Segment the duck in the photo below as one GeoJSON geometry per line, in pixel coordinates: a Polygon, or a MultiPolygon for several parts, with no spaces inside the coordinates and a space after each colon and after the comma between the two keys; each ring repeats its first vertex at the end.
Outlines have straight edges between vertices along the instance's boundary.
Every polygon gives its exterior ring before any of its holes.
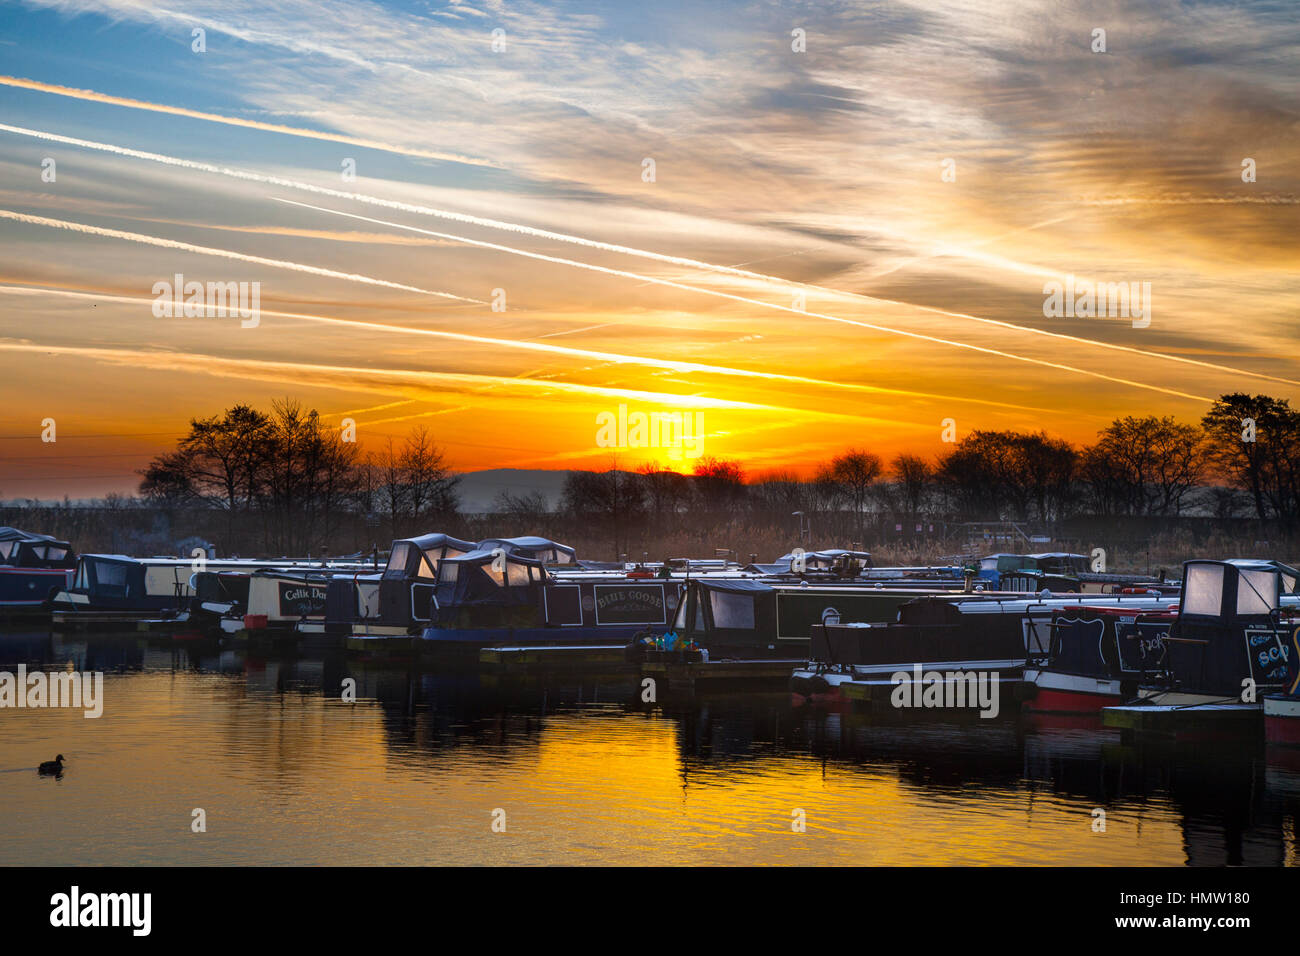
{"type": "Polygon", "coordinates": [[[43,775],[52,774],[61,774],[63,770],[63,764],[64,758],[62,754],[56,756],[55,760],[43,762],[39,765],[38,772],[43,775]]]}

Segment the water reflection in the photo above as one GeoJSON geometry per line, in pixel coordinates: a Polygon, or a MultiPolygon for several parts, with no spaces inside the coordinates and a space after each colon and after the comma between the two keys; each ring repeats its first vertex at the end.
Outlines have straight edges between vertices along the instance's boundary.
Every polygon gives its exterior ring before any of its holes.
{"type": "Polygon", "coordinates": [[[627,674],[519,678],[422,668],[413,662],[233,647],[141,635],[72,635],[0,631],[0,668],[103,670],[105,716],[87,721],[79,711],[0,710],[0,798],[7,811],[0,863],[517,863],[1090,864],[1295,865],[1300,753],[1246,738],[1215,744],[1124,740],[1090,720],[831,711],[794,707],[785,694],[735,694],[641,702],[639,684],[627,674]],[[39,778],[35,766],[61,752],[68,758],[63,778],[39,778]],[[191,832],[193,809],[205,810],[208,832],[191,832]],[[505,812],[506,832],[491,831],[492,811],[505,812]],[[1105,812],[1105,832],[1095,830],[1096,809],[1105,812]],[[354,681],[355,703],[342,698],[354,681]]]}

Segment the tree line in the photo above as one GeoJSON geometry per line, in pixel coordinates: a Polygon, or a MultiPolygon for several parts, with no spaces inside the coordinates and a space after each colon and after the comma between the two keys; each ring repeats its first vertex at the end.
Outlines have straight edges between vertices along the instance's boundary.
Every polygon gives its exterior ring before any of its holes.
{"type": "MultiPolygon", "coordinates": [[[[819,541],[864,542],[883,516],[905,522],[1008,520],[1051,526],[1074,516],[1176,518],[1193,509],[1223,519],[1253,518],[1291,535],[1300,521],[1300,413],[1284,399],[1240,393],[1222,395],[1196,424],[1156,415],[1119,417],[1102,429],[1093,443],[1079,447],[1041,431],[973,430],[932,459],[907,452],[887,459],[864,447],[849,447],[802,476],[786,468],[750,475],[738,461],[704,456],[688,474],[648,465],[629,471],[612,459],[605,470],[570,471],[556,504],[540,493],[500,494],[494,505],[495,533],[535,531],[574,539],[592,536],[616,554],[637,552],[638,544],[676,532],[698,533],[700,542],[719,528],[795,528],[794,511],[817,523],[819,541]]],[[[227,538],[267,552],[299,553],[344,536],[399,537],[435,529],[471,532],[472,518],[460,514],[458,480],[431,433],[423,425],[379,450],[365,451],[300,403],[285,398],[265,413],[242,403],[212,417],[194,419],[175,449],[155,458],[143,472],[139,491],[146,503],[180,511],[198,509],[219,518],[227,538]]]]}
{"type": "Polygon", "coordinates": [[[386,521],[389,536],[397,537],[436,525],[458,512],[457,477],[449,471],[444,453],[424,426],[417,427],[399,444],[390,439],[382,452],[363,453],[356,443],[345,440],[340,430],[323,424],[320,414],[291,399],[275,401],[267,414],[242,403],[210,418],[194,419],[175,449],[154,459],[143,471],[140,492],[147,501],[173,508],[196,507],[221,514],[229,540],[248,539],[250,527],[260,528],[261,540],[256,546],[269,553],[298,554],[335,539],[343,522],[358,514],[367,516],[372,527],[386,521]]]}

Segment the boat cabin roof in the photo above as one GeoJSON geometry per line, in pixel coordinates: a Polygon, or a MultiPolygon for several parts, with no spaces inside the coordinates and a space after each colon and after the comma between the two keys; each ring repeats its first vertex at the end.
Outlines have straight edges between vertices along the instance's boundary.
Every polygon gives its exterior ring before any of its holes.
{"type": "Polygon", "coordinates": [[[501,605],[527,602],[531,586],[544,584],[548,579],[548,573],[542,560],[507,551],[480,548],[463,555],[446,558],[439,564],[436,593],[439,606],[456,607],[488,604],[501,605]]]}
{"type": "Polygon", "coordinates": [[[65,567],[70,566],[74,557],[69,543],[43,534],[29,532],[5,526],[0,528],[0,563],[31,567],[54,566],[65,567]]]}
{"type": "Polygon", "coordinates": [[[48,535],[26,531],[8,526],[0,526],[0,542],[11,541],[49,542],[62,545],[68,547],[68,542],[58,540],[48,535]]]}
{"type": "Polygon", "coordinates": [[[576,549],[539,536],[519,536],[508,538],[490,538],[479,541],[476,548],[490,552],[497,548],[529,558],[536,558],[547,564],[557,564],[564,565],[577,563],[576,549]]]}
{"type": "Polygon", "coordinates": [[[429,579],[436,579],[439,563],[443,560],[468,553],[476,549],[476,544],[439,533],[433,533],[420,536],[393,540],[385,571],[429,579]]]}

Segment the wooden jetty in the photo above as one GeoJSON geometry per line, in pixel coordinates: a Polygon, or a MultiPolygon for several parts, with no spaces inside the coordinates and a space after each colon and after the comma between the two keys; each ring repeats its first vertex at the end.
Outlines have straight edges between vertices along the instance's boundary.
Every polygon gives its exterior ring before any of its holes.
{"type": "Polygon", "coordinates": [[[665,660],[636,662],[628,659],[626,645],[541,646],[507,646],[482,648],[479,653],[479,665],[484,671],[500,673],[537,673],[546,672],[623,674],[653,679],[661,691],[690,694],[699,689],[719,690],[779,690],[787,688],[792,670],[805,662],[801,659],[774,659],[699,661],[692,662],[665,660]]]}
{"type": "Polygon", "coordinates": [[[562,645],[486,647],[479,650],[479,663],[482,668],[499,672],[526,673],[545,671],[563,671],[570,672],[614,669],[635,672],[636,665],[628,661],[625,644],[612,645],[562,645]]]}
{"type": "Polygon", "coordinates": [[[665,685],[669,691],[691,694],[704,689],[721,691],[737,689],[750,690],[783,690],[788,688],[792,671],[806,663],[804,659],[749,659],[690,662],[650,661],[640,664],[641,678],[650,678],[665,685]]]}

